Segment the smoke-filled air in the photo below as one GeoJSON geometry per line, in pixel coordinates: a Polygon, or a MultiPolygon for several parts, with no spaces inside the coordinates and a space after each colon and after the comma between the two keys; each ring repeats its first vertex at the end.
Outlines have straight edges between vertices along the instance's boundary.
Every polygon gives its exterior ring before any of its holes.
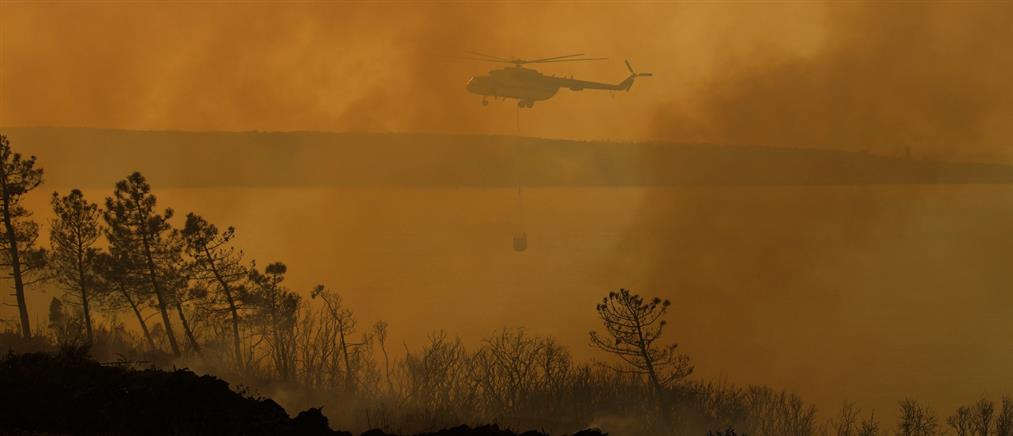
{"type": "Polygon", "coordinates": [[[0,2],[0,328],[0,435],[430,435],[1013,436],[1013,49],[1013,6],[1004,2],[0,2]]]}

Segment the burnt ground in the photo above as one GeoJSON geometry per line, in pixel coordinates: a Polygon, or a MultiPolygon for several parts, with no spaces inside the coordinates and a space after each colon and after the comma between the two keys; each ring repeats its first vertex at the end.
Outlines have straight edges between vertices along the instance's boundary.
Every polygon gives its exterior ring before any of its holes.
{"type": "MultiPolygon", "coordinates": [[[[196,374],[186,369],[167,371],[156,369],[138,370],[126,367],[103,365],[87,357],[85,352],[64,352],[56,354],[43,353],[9,354],[0,360],[0,435],[213,435],[352,436],[347,432],[331,430],[320,409],[308,409],[291,418],[282,407],[271,399],[251,397],[235,391],[224,381],[212,376],[196,374]]],[[[514,432],[491,425],[476,427],[460,426],[418,436],[518,436],[514,432]]],[[[362,436],[392,436],[380,430],[369,430],[362,436]]],[[[585,430],[573,436],[601,436],[599,431],[585,430]]],[[[519,434],[523,436],[541,436],[545,434],[531,431],[519,434]]]]}
{"type": "Polygon", "coordinates": [[[269,399],[249,397],[233,391],[227,383],[213,376],[202,376],[185,369],[166,371],[154,369],[138,370],[116,366],[105,366],[85,357],[84,353],[64,352],[56,355],[44,353],[9,354],[0,361],[0,433],[16,434],[160,435],[351,435],[347,433],[331,431],[319,409],[310,409],[291,418],[281,406],[269,399]]]}

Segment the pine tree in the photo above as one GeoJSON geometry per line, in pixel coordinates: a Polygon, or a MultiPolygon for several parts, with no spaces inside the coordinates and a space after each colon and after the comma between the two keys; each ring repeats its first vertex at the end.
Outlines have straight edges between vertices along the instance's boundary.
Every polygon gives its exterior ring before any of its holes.
{"type": "Polygon", "coordinates": [[[94,264],[98,249],[94,247],[100,233],[98,206],[86,200],[80,190],[74,189],[67,195],[62,197],[57,193],[53,193],[52,204],[55,216],[51,223],[50,236],[52,250],[49,265],[57,282],[69,292],[74,294],[75,298],[81,305],[87,343],[92,344],[94,340],[92,316],[92,295],[95,279],[95,271],[94,264]]]}
{"type": "Polygon", "coordinates": [[[196,280],[212,284],[218,287],[224,299],[230,318],[235,359],[240,366],[243,362],[241,346],[239,304],[237,292],[238,282],[245,278],[247,272],[241,263],[242,253],[229,244],[235,234],[235,230],[232,226],[220,233],[217,227],[194,213],[188,213],[182,234],[186,244],[187,253],[193,260],[192,270],[196,280]]]}
{"type": "Polygon", "coordinates": [[[95,256],[94,265],[96,272],[95,296],[104,298],[106,307],[115,310],[129,308],[134,315],[151,350],[158,350],[143,312],[145,308],[150,305],[153,298],[152,294],[146,290],[147,282],[142,274],[136,274],[140,270],[126,252],[114,246],[110,252],[100,252],[95,256]]]}
{"type": "Polygon", "coordinates": [[[171,228],[163,242],[157,245],[154,256],[164,288],[169,300],[176,310],[182,329],[190,347],[198,355],[202,353],[201,348],[192,329],[184,308],[184,299],[203,299],[202,290],[190,288],[191,278],[191,269],[183,257],[185,243],[181,233],[176,229],[171,228]]]}
{"type": "Polygon", "coordinates": [[[173,209],[165,209],[162,215],[156,212],[156,197],[150,193],[150,186],[140,172],[135,172],[123,180],[117,182],[113,197],[106,198],[106,209],[103,214],[107,227],[106,233],[112,250],[124,252],[127,257],[133,260],[132,265],[143,270],[157,305],[172,353],[178,357],[180,350],[168,312],[168,307],[172,302],[157,261],[160,253],[167,242],[171,228],[167,221],[173,216],[173,209]]]}
{"type": "Polygon", "coordinates": [[[11,270],[11,277],[14,283],[16,299],[19,310],[22,337],[30,338],[32,334],[25,295],[26,275],[30,270],[42,268],[45,262],[45,253],[34,246],[38,236],[38,224],[30,220],[31,213],[20,205],[21,198],[42,183],[43,169],[35,167],[36,159],[34,155],[26,159],[19,153],[14,152],[7,137],[0,134],[0,198],[2,202],[0,206],[4,229],[3,237],[0,237],[0,261],[11,270]]]}
{"type": "Polygon", "coordinates": [[[621,288],[618,292],[611,292],[596,307],[608,336],[600,335],[595,331],[590,332],[591,344],[595,347],[615,355],[628,365],[624,367],[612,367],[617,372],[646,376],[666,423],[668,419],[665,390],[678,381],[692,373],[693,369],[689,362],[689,357],[677,351],[677,344],[662,346],[655,343],[661,338],[667,322],[662,319],[670,305],[669,301],[656,298],[647,303],[641,296],[621,288]]]}

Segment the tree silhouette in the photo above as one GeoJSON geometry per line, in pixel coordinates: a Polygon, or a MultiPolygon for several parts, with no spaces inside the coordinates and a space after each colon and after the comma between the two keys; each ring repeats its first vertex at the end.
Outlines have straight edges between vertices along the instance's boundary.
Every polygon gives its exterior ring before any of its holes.
{"type": "Polygon", "coordinates": [[[875,416],[873,411],[868,418],[863,419],[858,427],[857,436],[880,436],[880,425],[875,416]]]}
{"type": "Polygon", "coordinates": [[[516,419],[536,403],[536,399],[544,396],[545,400],[536,406],[542,409],[558,408],[560,381],[564,380],[569,364],[569,354],[550,338],[529,335],[522,328],[505,328],[485,339],[483,345],[472,357],[477,385],[486,393],[487,407],[502,411],[503,415],[516,419]]]}
{"type": "Polygon", "coordinates": [[[972,407],[972,426],[975,436],[989,436],[992,429],[992,424],[995,413],[995,407],[992,401],[982,398],[972,407]]]}
{"type": "Polygon", "coordinates": [[[336,324],[340,350],[344,364],[345,374],[344,386],[347,391],[351,392],[355,391],[355,372],[350,355],[350,348],[356,348],[362,345],[367,341],[356,343],[350,343],[350,336],[354,331],[356,323],[351,309],[344,307],[341,297],[336,293],[326,289],[324,285],[317,285],[311,292],[311,298],[319,298],[324,301],[328,313],[336,324]]]}
{"type": "Polygon", "coordinates": [[[373,327],[373,335],[377,342],[382,353],[384,361],[384,373],[387,385],[387,394],[391,396],[395,394],[395,389],[391,373],[390,360],[388,352],[386,348],[386,342],[388,335],[388,323],[381,320],[375,323],[373,327]]]}
{"type": "Polygon", "coordinates": [[[34,247],[38,234],[38,225],[29,219],[31,213],[20,205],[21,197],[42,184],[43,169],[35,167],[36,157],[32,156],[26,159],[19,153],[14,152],[7,137],[0,134],[0,194],[4,234],[0,241],[2,252],[2,262],[11,269],[20,318],[21,333],[24,338],[31,338],[31,329],[25,294],[25,275],[28,270],[39,268],[44,265],[45,253],[34,247]]]}
{"type": "Polygon", "coordinates": [[[116,309],[128,307],[135,316],[141,329],[145,339],[152,351],[159,349],[155,343],[145,317],[143,311],[153,297],[151,293],[142,291],[146,284],[143,276],[136,274],[137,268],[127,252],[112,247],[109,253],[101,252],[96,255],[94,263],[96,274],[96,296],[105,297],[107,306],[116,309]]]}
{"type": "Polygon", "coordinates": [[[1008,396],[1003,396],[995,421],[995,436],[1013,436],[1013,400],[1008,396]]]}
{"type": "MultiPolygon", "coordinates": [[[[999,406],[990,399],[982,398],[974,404],[969,406],[963,405],[958,407],[953,415],[946,418],[946,422],[953,430],[956,436],[1013,436],[1013,403],[1009,396],[1004,396],[999,406]]],[[[902,416],[902,424],[915,421],[908,416],[916,416],[918,413],[910,413],[905,411],[902,416]]]]}
{"type": "Polygon", "coordinates": [[[165,332],[173,354],[178,356],[180,351],[168,313],[169,297],[155,257],[161,246],[165,245],[170,226],[167,222],[173,214],[172,209],[166,209],[163,214],[158,214],[155,209],[157,198],[150,193],[150,186],[140,172],[135,172],[123,180],[117,182],[113,197],[107,198],[104,216],[107,226],[107,238],[112,249],[122,251],[131,259],[139,259],[138,263],[130,262],[134,266],[143,268],[157,302],[158,309],[161,315],[165,332]]]}
{"type": "Polygon", "coordinates": [[[940,434],[938,420],[933,410],[927,407],[921,405],[913,399],[908,398],[900,402],[900,416],[898,426],[898,436],[935,436],[940,434]]]}
{"type": "Polygon", "coordinates": [[[236,290],[238,282],[246,276],[247,272],[241,263],[242,253],[229,244],[235,234],[233,226],[220,233],[216,226],[208,222],[200,216],[189,212],[182,234],[186,244],[187,253],[193,260],[194,280],[216,284],[224,297],[230,317],[233,340],[233,350],[237,364],[242,365],[241,337],[239,328],[240,320],[236,290]]]}
{"type": "Polygon", "coordinates": [[[693,370],[688,356],[677,351],[677,344],[662,346],[655,344],[661,337],[667,322],[661,319],[666,313],[670,303],[667,299],[663,301],[657,297],[646,303],[641,296],[622,288],[617,292],[610,292],[596,308],[605,328],[607,337],[594,331],[590,332],[591,344],[595,347],[615,355],[627,364],[628,368],[611,367],[615,372],[646,375],[663,414],[667,418],[664,393],[666,388],[689,375],[693,370]]]}
{"type": "Polygon", "coordinates": [[[285,381],[291,381],[294,375],[295,339],[295,330],[297,314],[301,298],[280,284],[284,281],[287,268],[281,261],[267,265],[262,273],[254,267],[249,272],[250,287],[241,289],[241,299],[249,304],[254,311],[255,322],[261,326],[261,333],[267,340],[272,360],[279,377],[285,381]]]}
{"type": "Polygon", "coordinates": [[[94,340],[90,295],[95,279],[94,260],[98,251],[94,246],[100,234],[98,206],[86,200],[80,190],[74,189],[67,195],[62,197],[54,192],[52,202],[55,217],[51,222],[50,236],[52,251],[50,258],[50,266],[56,280],[67,291],[74,294],[82,309],[84,327],[88,345],[92,344],[94,340]]]}
{"type": "Polygon", "coordinates": [[[845,401],[841,408],[839,418],[831,419],[829,423],[834,436],[856,436],[859,430],[860,425],[858,421],[859,409],[852,403],[845,401]]]}
{"type": "Polygon", "coordinates": [[[952,427],[957,436],[973,436],[972,425],[972,412],[970,408],[966,406],[959,406],[954,415],[947,418],[947,424],[952,427]]]}
{"type": "Polygon", "coordinates": [[[171,227],[160,244],[155,245],[153,250],[155,262],[159,269],[157,271],[161,278],[166,296],[176,310],[183,331],[191,350],[200,355],[202,350],[184,310],[184,301],[206,298],[206,293],[201,287],[191,288],[191,265],[186,262],[183,257],[185,242],[180,231],[171,227]]]}

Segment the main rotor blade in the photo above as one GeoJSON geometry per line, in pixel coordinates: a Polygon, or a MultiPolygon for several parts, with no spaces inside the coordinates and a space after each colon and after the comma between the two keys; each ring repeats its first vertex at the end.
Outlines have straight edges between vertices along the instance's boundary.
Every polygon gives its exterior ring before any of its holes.
{"type": "Polygon", "coordinates": [[[557,60],[537,61],[530,61],[524,63],[551,63],[562,62],[585,61],[591,61],[606,60],[609,58],[586,58],[582,59],[561,59],[557,60]]]}
{"type": "Polygon", "coordinates": [[[526,60],[525,63],[533,63],[537,62],[548,61],[557,59],[570,58],[585,55],[582,53],[578,54],[575,54],[560,56],[551,57],[531,60],[526,60]]]}
{"type": "Polygon", "coordinates": [[[480,56],[492,59],[499,61],[507,62],[511,60],[495,56],[485,54],[473,51],[471,51],[465,50],[464,53],[468,53],[468,54],[480,56]]]}
{"type": "Polygon", "coordinates": [[[500,63],[514,63],[509,61],[492,59],[473,57],[462,56],[440,55],[434,55],[442,58],[454,59],[469,60],[485,62],[500,63]]]}
{"type": "Polygon", "coordinates": [[[631,74],[635,74],[635,73],[631,65],[628,61],[629,60],[624,60],[626,66],[631,74]]]}

